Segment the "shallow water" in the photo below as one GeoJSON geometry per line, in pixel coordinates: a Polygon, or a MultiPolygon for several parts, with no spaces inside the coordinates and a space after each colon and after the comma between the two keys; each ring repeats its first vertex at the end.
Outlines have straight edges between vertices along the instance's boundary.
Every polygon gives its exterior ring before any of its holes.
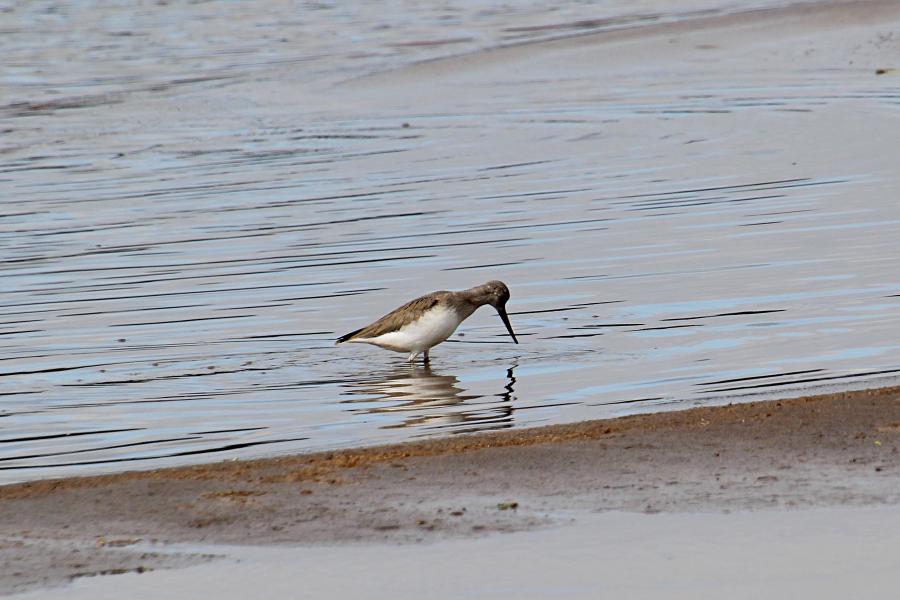
{"type": "MultiPolygon", "coordinates": [[[[378,81],[334,88],[332,82],[447,52],[408,38],[417,30],[374,29],[358,15],[305,16],[294,33],[317,22],[334,24],[340,34],[278,45],[255,36],[219,3],[192,5],[184,20],[197,31],[183,39],[162,35],[176,17],[157,6],[130,18],[126,8],[92,3],[80,10],[52,3],[3,13],[19,53],[4,78],[0,229],[3,316],[0,330],[0,482],[379,443],[426,436],[555,423],[822,389],[876,386],[900,375],[897,174],[877,163],[814,155],[816,143],[793,136],[846,108],[896,120],[900,89],[895,78],[855,78],[825,69],[791,77],[742,71],[727,79],[690,70],[604,85],[573,67],[539,80],[520,74],[486,79],[461,99],[414,98],[415,84],[378,81]],[[363,346],[333,346],[333,339],[427,290],[465,288],[496,277],[511,286],[510,317],[522,344],[513,345],[496,315],[483,308],[434,353],[431,368],[406,365],[402,356],[363,346]],[[77,19],[90,35],[71,37],[65,19],[77,19]],[[127,73],[121,74],[122,51],[137,38],[127,73]],[[355,40],[352,51],[328,55],[346,39],[355,40]],[[103,36],[114,39],[116,52],[104,51],[103,36]],[[87,48],[99,58],[71,60],[87,48]]],[[[484,13],[418,16],[425,39],[438,39],[444,21],[473,32],[464,51],[519,38],[486,3],[484,13]]],[[[566,19],[607,13],[628,24],[647,18],[610,7],[567,7],[566,19]]],[[[522,28],[555,22],[536,9],[517,16],[522,28]]],[[[263,27],[271,15],[253,15],[246,22],[263,27]]]]}
{"type": "MultiPolygon", "coordinates": [[[[557,598],[571,600],[610,596],[646,599],[704,600],[726,597],[744,600],[765,597],[784,597],[803,591],[828,600],[852,597],[861,589],[887,589],[900,583],[892,558],[900,519],[893,507],[852,507],[823,509],[736,511],[726,514],[604,512],[578,516],[577,520],[565,513],[554,515],[574,522],[533,531],[429,544],[363,544],[288,548],[284,547],[175,545],[161,550],[206,553],[227,558],[184,569],[160,569],[111,577],[80,577],[67,587],[21,593],[22,600],[53,598],[101,600],[121,598],[154,599],[162,595],[214,595],[222,599],[245,598],[261,585],[277,596],[293,596],[300,588],[310,597],[418,598],[426,589],[437,598],[479,597],[527,599],[557,598]],[[536,546],[545,552],[540,570],[530,565],[536,546]],[[345,564],[353,564],[357,577],[343,577],[345,564]],[[472,558],[461,578],[459,556],[472,558]],[[760,567],[770,576],[759,577],[760,567]]],[[[161,547],[140,542],[147,552],[160,553],[161,547]]]]}

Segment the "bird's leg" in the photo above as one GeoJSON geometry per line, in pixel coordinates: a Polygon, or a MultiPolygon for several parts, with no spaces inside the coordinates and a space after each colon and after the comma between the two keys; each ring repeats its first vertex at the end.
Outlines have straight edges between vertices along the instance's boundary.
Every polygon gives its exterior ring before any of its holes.
{"type": "Polygon", "coordinates": [[[424,352],[424,364],[426,364],[426,365],[430,363],[429,350],[430,349],[426,349],[424,352]]]}
{"type": "Polygon", "coordinates": [[[407,359],[409,363],[413,363],[416,359],[419,356],[420,352],[412,352],[408,357],[408,359],[407,359]]]}

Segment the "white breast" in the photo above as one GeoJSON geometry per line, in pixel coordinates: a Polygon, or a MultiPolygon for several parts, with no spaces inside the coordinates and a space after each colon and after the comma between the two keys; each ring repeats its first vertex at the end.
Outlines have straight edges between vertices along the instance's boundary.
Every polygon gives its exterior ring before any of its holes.
{"type": "Polygon", "coordinates": [[[456,329],[462,320],[457,312],[451,308],[439,305],[425,312],[420,318],[397,331],[388,333],[374,338],[354,340],[373,344],[392,350],[403,352],[422,352],[446,340],[456,329]]]}

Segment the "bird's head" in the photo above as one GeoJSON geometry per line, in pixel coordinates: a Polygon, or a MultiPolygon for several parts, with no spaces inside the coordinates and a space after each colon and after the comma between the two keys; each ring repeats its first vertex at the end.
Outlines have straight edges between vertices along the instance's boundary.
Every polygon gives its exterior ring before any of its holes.
{"type": "Polygon", "coordinates": [[[501,281],[493,280],[473,289],[474,295],[478,304],[488,304],[494,307],[497,311],[514,342],[518,344],[518,341],[512,328],[506,312],[506,305],[510,297],[510,293],[508,287],[501,281]]]}

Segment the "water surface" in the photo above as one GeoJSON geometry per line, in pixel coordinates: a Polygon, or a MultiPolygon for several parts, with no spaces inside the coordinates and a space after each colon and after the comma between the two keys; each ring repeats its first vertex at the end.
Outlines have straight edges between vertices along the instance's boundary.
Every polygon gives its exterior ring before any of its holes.
{"type": "Polygon", "coordinates": [[[896,121],[900,89],[894,80],[831,70],[711,73],[691,70],[602,81],[589,69],[516,71],[483,79],[459,98],[412,97],[418,86],[380,81],[335,87],[334,82],[448,53],[447,44],[461,51],[558,34],[565,24],[592,31],[692,16],[631,11],[623,5],[568,7],[557,21],[534,7],[512,18],[486,3],[483,12],[449,8],[408,15],[422,30],[371,21],[329,5],[305,9],[296,23],[218,3],[187,5],[176,15],[160,6],[133,13],[114,4],[49,4],[6,10],[13,67],[3,74],[0,233],[0,308],[0,482],[381,443],[430,436],[556,423],[828,389],[882,385],[900,374],[897,176],[882,163],[815,155],[818,142],[806,135],[843,110],[896,121]],[[432,366],[406,365],[403,356],[360,345],[335,347],[332,341],[422,292],[469,287],[490,279],[504,279],[514,294],[508,308],[521,344],[513,345],[497,315],[483,308],[433,354],[432,366]],[[339,34],[302,37],[324,22],[339,34]],[[168,28],[179,17],[192,35],[168,28]],[[71,21],[86,35],[70,36],[71,21]]]}

